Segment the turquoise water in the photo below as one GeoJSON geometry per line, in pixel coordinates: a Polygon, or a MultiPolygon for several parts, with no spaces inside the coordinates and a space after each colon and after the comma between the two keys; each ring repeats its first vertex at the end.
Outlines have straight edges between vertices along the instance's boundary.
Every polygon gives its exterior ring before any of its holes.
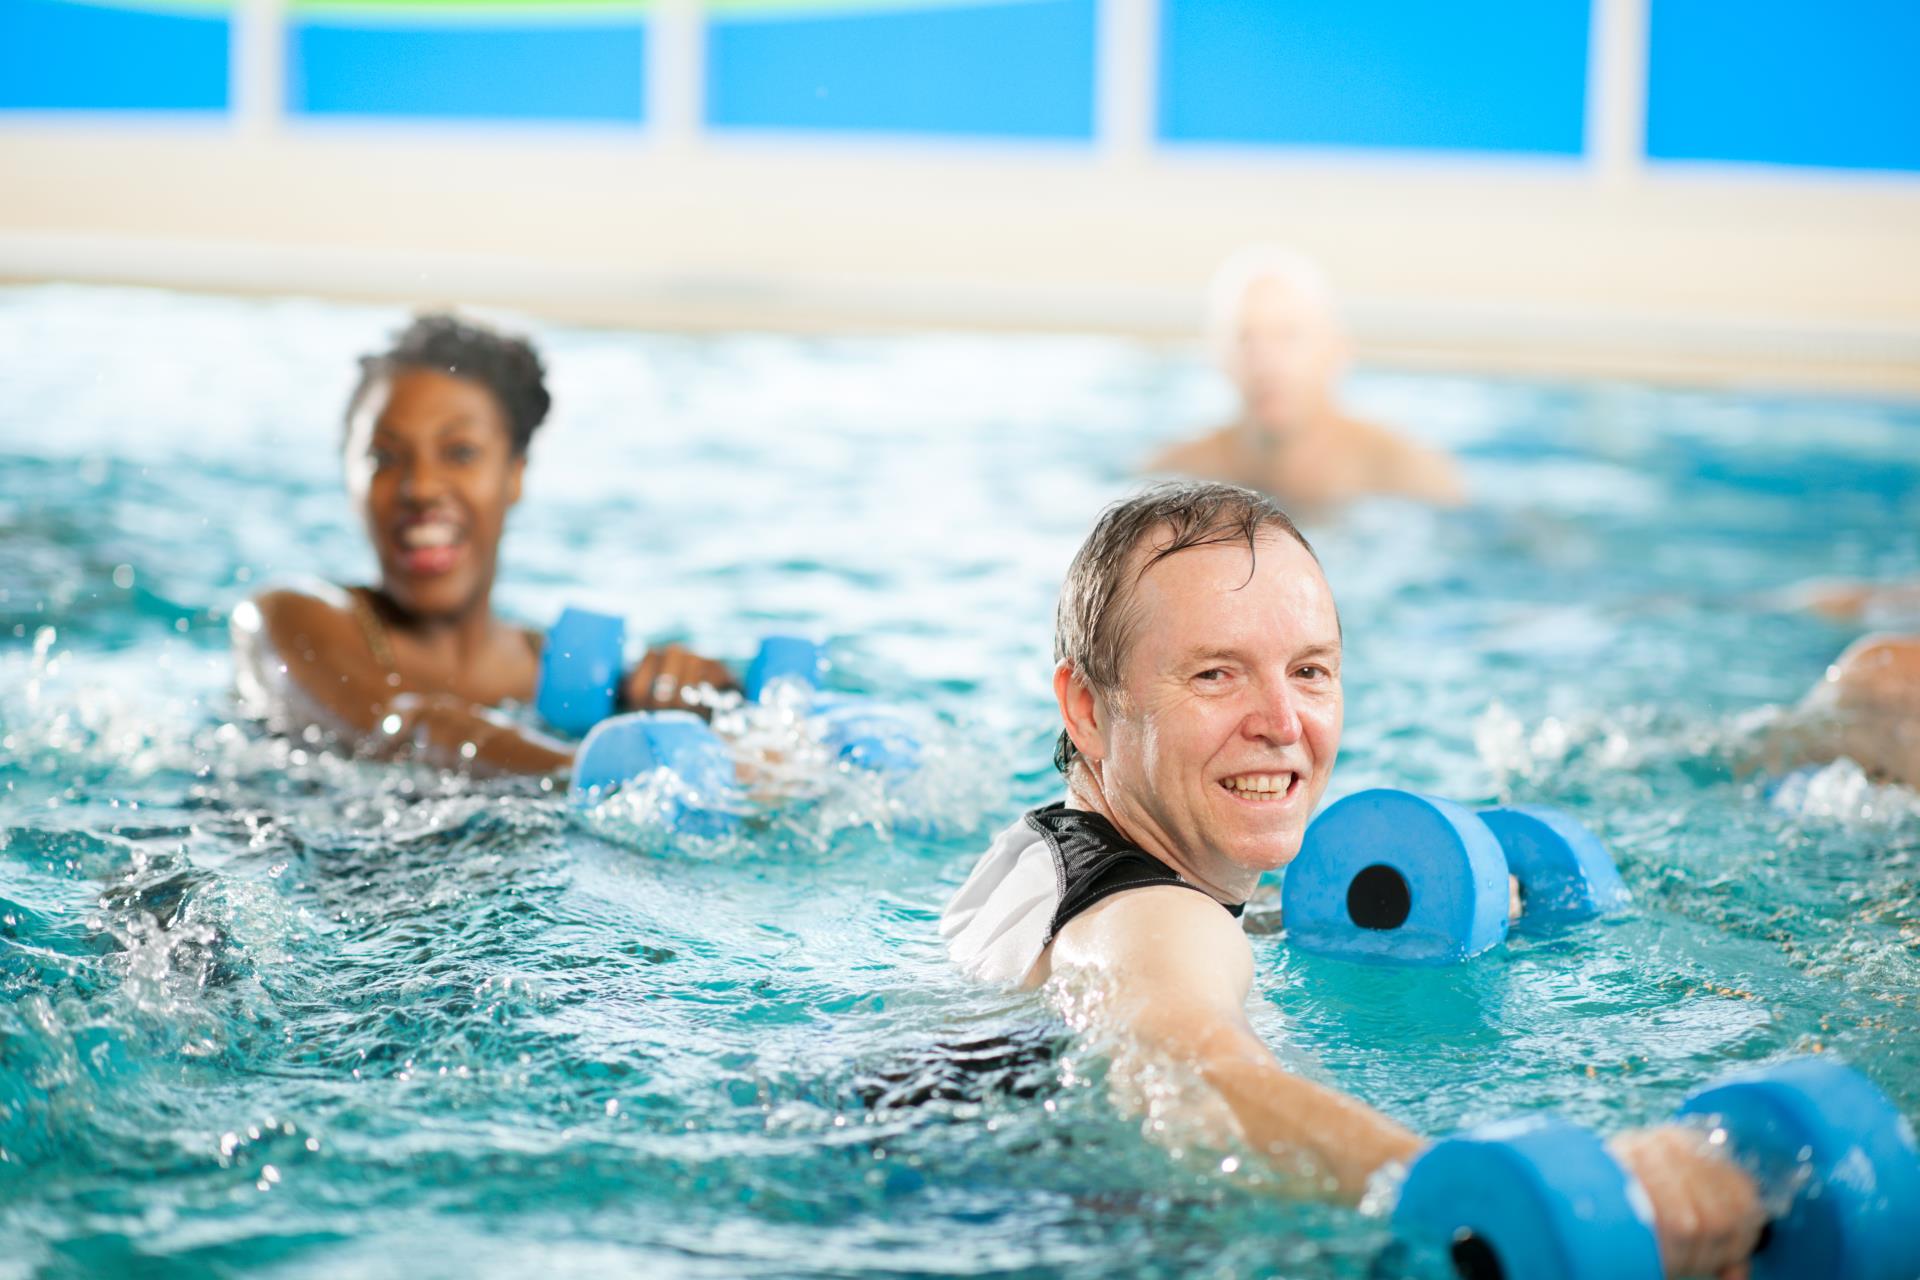
{"type": "MultiPolygon", "coordinates": [[[[499,605],[541,619],[567,600],[621,608],[641,631],[744,657],[769,629],[832,634],[841,683],[908,701],[939,721],[937,765],[916,791],[891,794],[833,778],[740,842],[687,845],[618,810],[581,822],[538,787],[358,764],[231,724],[225,613],[261,582],[302,574],[360,580],[371,565],[340,492],[336,420],[355,356],[401,319],[384,309],[42,288],[0,292],[0,968],[0,1275],[1370,1275],[1385,1233],[1366,1216],[1273,1200],[1249,1161],[1153,1140],[1106,1108],[1098,1056],[1072,1051],[1032,1089],[869,1108],[876,1079],[903,1097],[947,1078],[937,1043],[1052,1027],[1037,999],[971,990],[944,965],[935,916],[993,828],[1051,795],[1049,653],[1053,593],[1078,539],[1155,443],[1226,408],[1198,358],[1099,339],[936,337],[839,341],[543,330],[557,398],[506,547],[499,605]]],[[[1372,373],[1355,381],[1358,404],[1460,451],[1481,504],[1451,517],[1384,503],[1310,529],[1340,598],[1348,637],[1348,731],[1334,794],[1381,782],[1566,805],[1606,836],[1638,901],[1631,915],[1433,973],[1304,958],[1262,933],[1255,1024],[1288,1061],[1430,1132],[1546,1104],[1607,1128],[1656,1119],[1722,1065],[1815,1048],[1844,1055],[1920,1116],[1920,799],[1836,765],[1784,783],[1736,771],[1768,706],[1796,698],[1852,633],[1766,604],[1764,592],[1815,574],[1920,576],[1920,409],[1868,403],[1372,373]]]]}

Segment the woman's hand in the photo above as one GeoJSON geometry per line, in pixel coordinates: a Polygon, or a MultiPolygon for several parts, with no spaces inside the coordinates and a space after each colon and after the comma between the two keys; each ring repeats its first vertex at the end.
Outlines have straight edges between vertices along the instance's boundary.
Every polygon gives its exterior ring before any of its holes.
{"type": "Polygon", "coordinates": [[[723,664],[700,656],[680,646],[671,644],[650,649],[627,677],[623,685],[621,706],[625,710],[687,709],[706,716],[711,710],[696,694],[702,687],[729,691],[738,687],[733,675],[723,664]]]}
{"type": "Polygon", "coordinates": [[[1653,1207],[1663,1265],[1669,1277],[1711,1276],[1719,1280],[1749,1280],[1749,1261],[1766,1219],[1754,1181],[1699,1129],[1677,1125],[1664,1125],[1628,1132],[1608,1143],[1613,1154],[1646,1191],[1653,1207]]]}

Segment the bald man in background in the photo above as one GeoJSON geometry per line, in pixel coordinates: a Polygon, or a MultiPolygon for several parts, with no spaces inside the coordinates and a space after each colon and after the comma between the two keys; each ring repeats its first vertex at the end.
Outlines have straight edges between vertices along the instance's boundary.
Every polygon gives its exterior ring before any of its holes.
{"type": "Polygon", "coordinates": [[[1179,474],[1243,485],[1273,495],[1291,507],[1328,509],[1370,495],[1392,495],[1441,506],[1459,506],[1466,496],[1455,463],[1447,456],[1343,412],[1337,393],[1350,359],[1350,347],[1323,275],[1309,259],[1281,248],[1257,245],[1231,257],[1216,276],[1212,292],[1210,327],[1225,370],[1238,388],[1242,410],[1234,423],[1164,451],[1147,465],[1148,472],[1179,474]]]}

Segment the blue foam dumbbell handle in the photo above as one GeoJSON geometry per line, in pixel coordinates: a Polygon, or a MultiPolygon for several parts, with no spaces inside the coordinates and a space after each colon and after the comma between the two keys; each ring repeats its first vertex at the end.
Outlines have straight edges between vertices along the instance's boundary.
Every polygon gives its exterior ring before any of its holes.
{"type": "Polygon", "coordinates": [[[1561,810],[1538,805],[1516,805],[1481,809],[1478,815],[1494,833],[1505,855],[1510,873],[1520,882],[1524,906],[1520,927],[1572,923],[1623,909],[1631,897],[1604,845],[1583,825],[1561,810]]]}
{"type": "Polygon", "coordinates": [[[1546,1115],[1496,1122],[1435,1143],[1410,1169],[1393,1213],[1393,1230],[1411,1243],[1448,1252],[1458,1273],[1470,1280],[1660,1280],[1663,1274],[1650,1204],[1593,1133],[1556,1117],[1546,1115]]]}
{"type": "Polygon", "coordinates": [[[683,785],[669,796],[669,820],[679,828],[712,833],[738,825],[738,792],[733,757],[725,742],[694,713],[674,710],[630,713],[605,719],[591,730],[575,755],[570,795],[576,805],[592,804],[610,789],[665,769],[683,785]]]}
{"type": "Polygon", "coordinates": [[[1803,1058],[1728,1076],[1688,1097],[1677,1114],[1712,1118],[1726,1129],[1733,1153],[1767,1188],[1796,1187],[1787,1212],[1773,1223],[1751,1266],[1755,1280],[1913,1280],[1920,1275],[1920,1152],[1912,1125],[1868,1079],[1839,1063],[1819,1058],[1803,1058]]]}
{"type": "Polygon", "coordinates": [[[1509,894],[1505,856],[1491,830],[1476,815],[1448,801],[1393,789],[1372,789],[1349,796],[1329,807],[1309,825],[1299,855],[1287,866],[1281,891],[1288,943],[1313,951],[1356,959],[1441,965],[1478,955],[1506,938],[1509,894]]]}
{"type": "Polygon", "coordinates": [[[548,631],[541,653],[536,709],[545,722],[569,734],[583,734],[613,713],[616,707],[624,657],[625,624],[622,618],[568,606],[548,631]]]}
{"type": "Polygon", "coordinates": [[[759,701],[771,682],[784,679],[795,681],[809,688],[818,688],[824,676],[825,660],[820,646],[812,641],[795,636],[769,636],[763,639],[745,674],[743,692],[749,701],[759,701]]]}

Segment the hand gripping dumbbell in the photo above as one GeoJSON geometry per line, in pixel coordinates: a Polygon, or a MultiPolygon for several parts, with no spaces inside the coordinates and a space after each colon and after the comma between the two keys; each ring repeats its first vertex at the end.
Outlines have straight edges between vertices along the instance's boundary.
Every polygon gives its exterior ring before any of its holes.
{"type": "MultiPolygon", "coordinates": [[[[1768,1207],[1786,1206],[1766,1227],[1751,1262],[1754,1280],[1916,1280],[1920,1275],[1920,1151],[1910,1122],[1862,1075],[1829,1059],[1805,1058],[1732,1074],[1690,1096],[1677,1112],[1725,1131],[1727,1154],[1753,1176],[1768,1207]]],[[[1660,1280],[1663,1271],[1648,1198],[1593,1133],[1555,1117],[1545,1116],[1494,1123],[1434,1144],[1409,1169],[1392,1217],[1395,1233],[1417,1247],[1446,1251],[1462,1280],[1660,1280]]]]}
{"type": "Polygon", "coordinates": [[[1284,871],[1282,911],[1289,943],[1308,950],[1352,958],[1404,963],[1443,964],[1473,957],[1506,939],[1509,928],[1509,874],[1518,881],[1523,904],[1521,928],[1576,921],[1617,910],[1629,902],[1629,893],[1600,841],[1567,814],[1542,806],[1507,806],[1473,812],[1449,801],[1388,788],[1358,792],[1330,806],[1309,825],[1300,852],[1284,871]]]}

